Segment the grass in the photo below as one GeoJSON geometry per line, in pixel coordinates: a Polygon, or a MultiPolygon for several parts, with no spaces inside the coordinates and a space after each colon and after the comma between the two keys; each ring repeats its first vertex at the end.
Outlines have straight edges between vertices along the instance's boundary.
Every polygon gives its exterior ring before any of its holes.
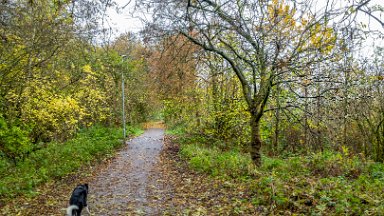
{"type": "Polygon", "coordinates": [[[173,135],[180,136],[184,134],[185,134],[185,130],[184,126],[177,126],[179,127],[175,127],[170,130],[166,130],[165,133],[167,135],[173,135]]]}
{"type": "Polygon", "coordinates": [[[262,156],[262,167],[254,167],[249,155],[235,149],[223,151],[213,145],[210,141],[200,137],[191,137],[182,136],[177,140],[180,144],[180,156],[187,161],[190,167],[195,170],[215,177],[231,179],[240,187],[248,187],[249,197],[241,202],[248,202],[268,210],[272,214],[283,214],[287,212],[294,212],[300,215],[381,215],[384,211],[384,165],[368,160],[361,156],[349,154],[347,148],[340,152],[327,151],[316,153],[306,156],[296,156],[284,158],[262,156]]]}
{"type": "MultiPolygon", "coordinates": [[[[122,130],[117,128],[108,128],[100,126],[95,126],[88,129],[84,129],[79,132],[75,138],[64,143],[51,142],[47,144],[46,148],[43,148],[32,153],[22,161],[19,162],[16,166],[4,159],[0,159],[0,199],[11,198],[20,194],[33,195],[35,187],[52,179],[59,179],[76,172],[82,166],[91,164],[95,161],[110,157],[118,147],[122,146],[122,130]]],[[[128,127],[127,132],[128,135],[136,135],[142,132],[139,128],[128,127]]]]}

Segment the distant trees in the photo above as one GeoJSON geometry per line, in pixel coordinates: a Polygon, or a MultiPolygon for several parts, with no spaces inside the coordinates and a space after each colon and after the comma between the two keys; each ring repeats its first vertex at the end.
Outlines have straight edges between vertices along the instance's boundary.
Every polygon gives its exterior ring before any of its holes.
{"type": "MultiPolygon", "coordinates": [[[[157,36],[182,35],[190,41],[204,50],[212,53],[221,60],[225,62],[226,69],[230,68],[232,72],[237,78],[248,111],[250,115],[250,153],[255,164],[260,165],[260,150],[262,146],[262,137],[273,146],[275,152],[290,148],[293,152],[298,149],[315,150],[322,150],[334,145],[336,140],[330,140],[328,135],[332,133],[326,123],[333,122],[332,116],[338,110],[344,110],[344,124],[343,141],[344,145],[350,145],[347,141],[349,120],[347,120],[350,103],[347,96],[343,97],[341,107],[331,110],[335,104],[330,100],[333,94],[349,93],[350,78],[347,72],[341,81],[337,64],[343,60],[340,52],[345,44],[340,36],[341,23],[337,21],[350,19],[351,13],[361,5],[365,6],[368,2],[358,2],[339,8],[332,2],[317,7],[313,5],[311,1],[214,1],[207,0],[191,1],[171,1],[144,0],[140,3],[153,9],[155,18],[149,27],[157,36]],[[274,118],[264,115],[269,112],[274,112],[274,118]],[[273,120],[273,125],[263,121],[273,120]],[[273,139],[267,138],[273,133],[273,139]]],[[[203,66],[199,63],[197,75],[210,66],[203,66]]],[[[223,73],[222,68],[214,66],[217,73],[223,73]]]]}
{"type": "Polygon", "coordinates": [[[197,76],[196,78],[196,70],[198,51],[197,47],[186,39],[181,35],[173,35],[175,36],[166,37],[162,39],[157,46],[152,47],[152,51],[149,57],[149,65],[150,75],[152,82],[152,87],[159,97],[166,105],[163,111],[165,120],[169,125],[176,125],[184,121],[187,116],[191,116],[199,115],[199,110],[193,110],[194,105],[198,99],[195,93],[197,76]]]}

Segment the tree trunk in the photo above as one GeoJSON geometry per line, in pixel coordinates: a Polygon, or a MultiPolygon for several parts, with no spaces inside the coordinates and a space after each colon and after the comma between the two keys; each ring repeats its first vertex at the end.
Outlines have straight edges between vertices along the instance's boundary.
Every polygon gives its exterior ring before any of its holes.
{"type": "Polygon", "coordinates": [[[278,155],[279,133],[280,135],[280,110],[281,106],[280,101],[279,95],[280,97],[280,90],[279,85],[276,85],[276,89],[275,93],[276,103],[275,120],[273,146],[273,152],[274,156],[278,155]]]}
{"type": "Polygon", "coordinates": [[[251,134],[250,152],[253,162],[256,166],[260,166],[261,164],[261,158],[260,149],[262,144],[261,140],[260,131],[260,118],[256,118],[256,114],[252,113],[250,124],[252,133],[251,134]]]}

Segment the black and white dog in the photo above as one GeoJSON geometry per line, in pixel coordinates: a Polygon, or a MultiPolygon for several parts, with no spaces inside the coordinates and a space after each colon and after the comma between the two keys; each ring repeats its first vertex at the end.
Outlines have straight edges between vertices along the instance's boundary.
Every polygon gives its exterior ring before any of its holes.
{"type": "Polygon", "coordinates": [[[69,206],[66,211],[68,216],[81,216],[82,209],[85,207],[89,215],[90,213],[87,204],[88,186],[88,184],[80,184],[82,185],[78,185],[73,191],[69,201],[69,206]]]}

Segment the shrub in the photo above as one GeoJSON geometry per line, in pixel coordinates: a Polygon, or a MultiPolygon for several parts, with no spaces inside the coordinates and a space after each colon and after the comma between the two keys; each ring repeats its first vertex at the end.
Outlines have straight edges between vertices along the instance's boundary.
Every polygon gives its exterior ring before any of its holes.
{"type": "Polygon", "coordinates": [[[3,155],[4,156],[10,159],[12,159],[15,164],[18,160],[24,158],[25,154],[32,150],[32,144],[29,140],[28,136],[28,132],[24,130],[17,126],[7,124],[4,118],[0,114],[0,149],[3,155]]]}

